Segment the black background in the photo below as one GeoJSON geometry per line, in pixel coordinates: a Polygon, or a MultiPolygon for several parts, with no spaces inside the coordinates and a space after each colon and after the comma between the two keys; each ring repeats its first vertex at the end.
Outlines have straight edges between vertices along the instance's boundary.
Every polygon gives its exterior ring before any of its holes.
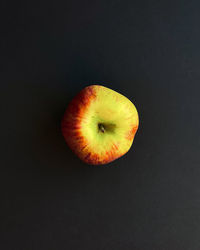
{"type": "Polygon", "coordinates": [[[1,8],[1,80],[0,85],[1,101],[1,194],[1,250],[118,250],[200,250],[200,103],[199,99],[200,87],[200,1],[122,1],[118,0],[106,1],[67,1],[5,1],[1,8]],[[94,167],[85,165],[68,149],[60,132],[60,121],[67,105],[74,95],[84,87],[91,84],[102,84],[119,92],[131,99],[137,107],[140,117],[140,127],[135,139],[133,146],[127,155],[104,167],[94,167]]]}

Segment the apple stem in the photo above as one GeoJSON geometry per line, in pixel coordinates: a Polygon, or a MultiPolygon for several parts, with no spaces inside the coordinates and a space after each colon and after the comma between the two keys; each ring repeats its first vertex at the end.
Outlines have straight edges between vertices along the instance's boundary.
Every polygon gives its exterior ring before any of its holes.
{"type": "Polygon", "coordinates": [[[103,124],[99,123],[101,124],[98,124],[99,129],[103,134],[105,132],[105,128],[104,128],[103,124]]]}

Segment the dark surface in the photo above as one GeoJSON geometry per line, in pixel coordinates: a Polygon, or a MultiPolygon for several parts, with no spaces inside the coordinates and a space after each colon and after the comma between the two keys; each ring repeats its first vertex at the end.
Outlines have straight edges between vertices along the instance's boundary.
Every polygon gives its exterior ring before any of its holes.
{"type": "Polygon", "coordinates": [[[1,106],[1,175],[1,230],[0,250],[168,250],[200,250],[200,244],[200,82],[200,30],[199,1],[83,1],[6,1],[1,8],[1,65],[0,97],[1,106]],[[127,155],[105,167],[95,167],[87,166],[74,156],[66,145],[60,131],[60,120],[69,101],[82,87],[95,83],[102,84],[123,94],[132,100],[138,109],[140,117],[140,128],[136,136],[133,146],[127,155]]]}

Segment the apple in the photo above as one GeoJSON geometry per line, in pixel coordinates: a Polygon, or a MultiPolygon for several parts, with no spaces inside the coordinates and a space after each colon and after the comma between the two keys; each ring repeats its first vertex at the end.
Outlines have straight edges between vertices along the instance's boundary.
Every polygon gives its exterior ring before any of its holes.
{"type": "Polygon", "coordinates": [[[106,164],[122,156],[127,153],[131,146],[139,124],[138,112],[135,106],[129,99],[113,90],[100,85],[92,85],[84,88],[75,96],[68,106],[63,117],[61,124],[62,133],[67,144],[80,159],[86,163],[93,165],[97,165],[106,164]]]}

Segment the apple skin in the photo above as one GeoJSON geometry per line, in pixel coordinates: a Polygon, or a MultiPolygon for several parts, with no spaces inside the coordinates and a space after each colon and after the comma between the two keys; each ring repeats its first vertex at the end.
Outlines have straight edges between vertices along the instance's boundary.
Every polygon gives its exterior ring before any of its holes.
{"type": "Polygon", "coordinates": [[[139,125],[139,121],[137,109],[129,99],[113,90],[100,85],[92,85],[84,88],[75,96],[69,104],[64,114],[61,124],[61,130],[67,144],[78,157],[87,164],[94,165],[99,165],[106,164],[118,158],[127,153],[131,146],[139,125]]]}

